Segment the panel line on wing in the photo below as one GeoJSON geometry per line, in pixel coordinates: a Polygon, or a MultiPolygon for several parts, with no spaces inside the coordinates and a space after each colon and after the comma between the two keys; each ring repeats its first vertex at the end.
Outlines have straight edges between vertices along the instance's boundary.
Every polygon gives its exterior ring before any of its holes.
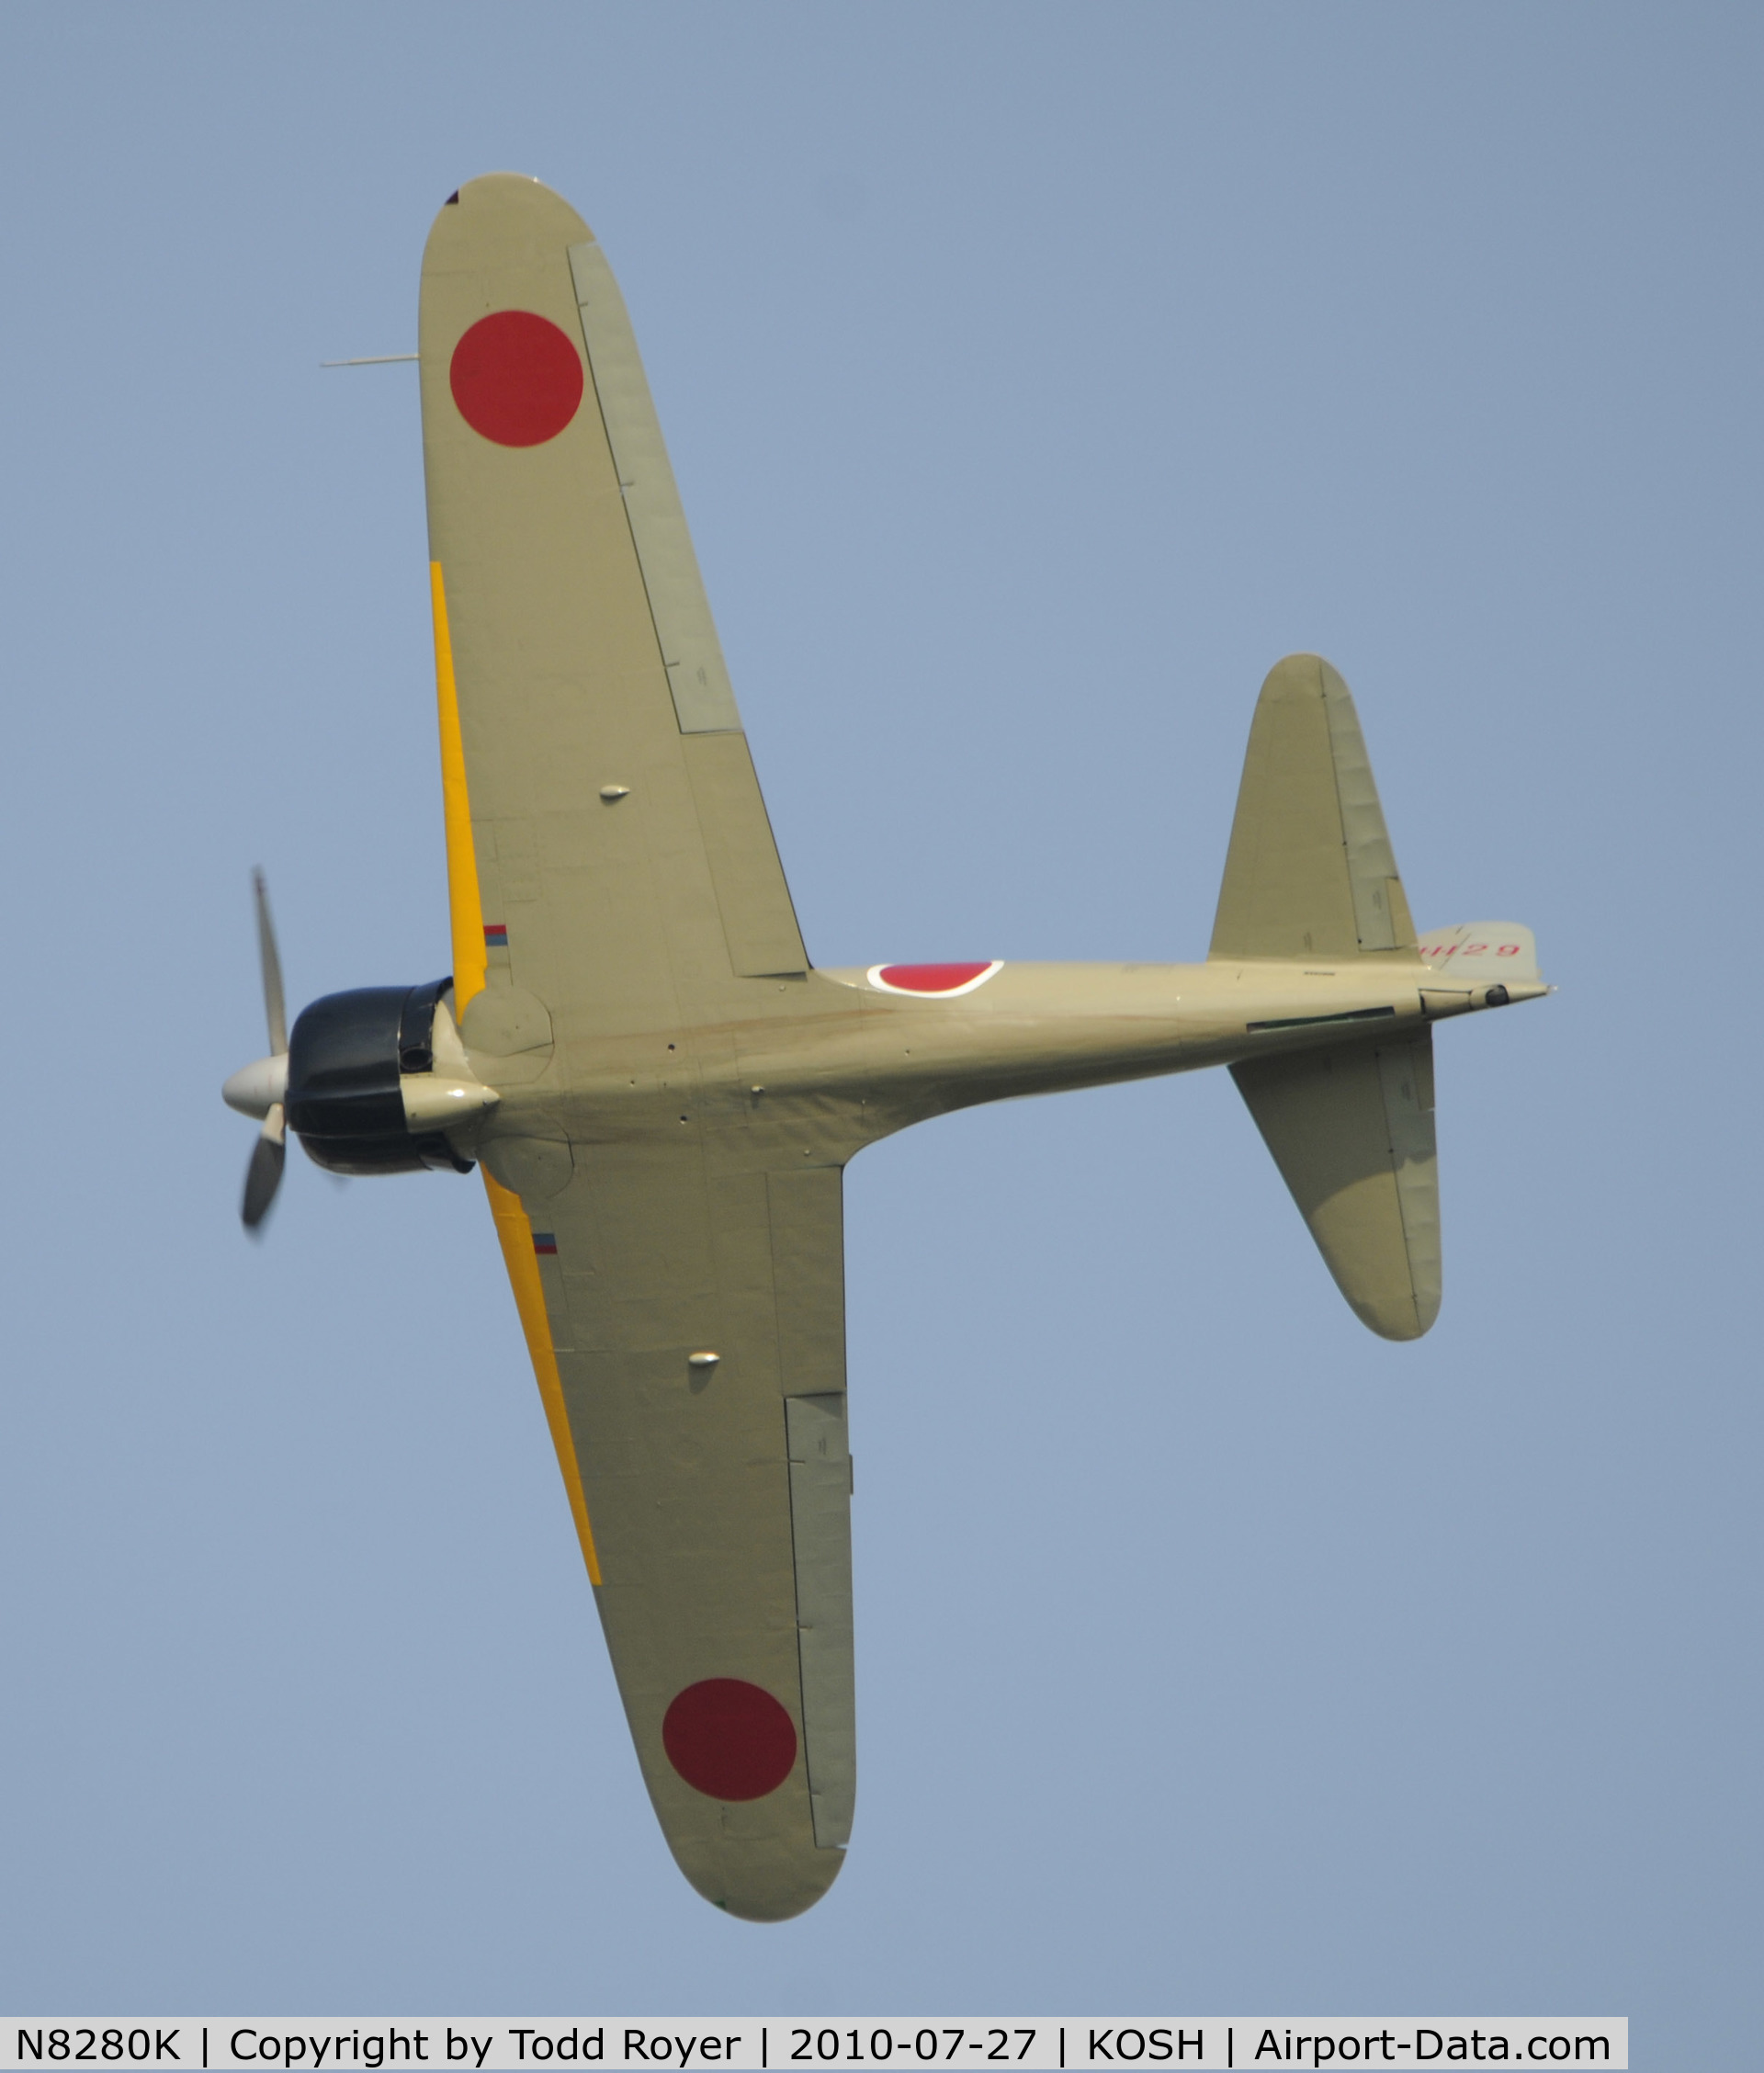
{"type": "Polygon", "coordinates": [[[855,1779],[854,1664],[850,1519],[852,1467],[847,1437],[847,1397],[843,1390],[785,1398],[788,1454],[802,1714],[813,1827],[818,1848],[842,1848],[849,1842],[854,1808],[855,1779]]]}
{"type": "Polygon", "coordinates": [[[598,243],[588,241],[568,248],[587,358],[624,498],[625,507],[682,733],[741,731],[741,724],[662,432],[622,295],[598,243]]]}

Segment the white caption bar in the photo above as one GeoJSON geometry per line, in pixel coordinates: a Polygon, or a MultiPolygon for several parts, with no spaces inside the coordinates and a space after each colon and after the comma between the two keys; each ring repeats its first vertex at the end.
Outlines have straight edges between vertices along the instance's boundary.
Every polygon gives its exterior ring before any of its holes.
{"type": "Polygon", "coordinates": [[[562,2020],[74,2019],[0,2017],[0,2069],[61,2067],[277,2070],[280,2073],[380,2073],[419,2067],[477,2073],[534,2068],[698,2068],[888,2067],[1159,2068],[1340,2068],[1490,2066],[1628,2068],[1627,2019],[942,2018],[917,2017],[725,2019],[587,2018],[562,2020]]]}

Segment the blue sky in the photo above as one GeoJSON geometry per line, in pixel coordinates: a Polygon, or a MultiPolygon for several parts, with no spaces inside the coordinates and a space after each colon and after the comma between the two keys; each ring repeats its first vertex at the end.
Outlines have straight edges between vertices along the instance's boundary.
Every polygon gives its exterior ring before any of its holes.
{"type": "Polygon", "coordinates": [[[0,847],[16,917],[5,997],[0,1560],[0,2003],[132,2011],[1629,2013],[1639,2063],[1744,2067],[1758,2011],[1758,1076],[1733,1049],[1756,1026],[1760,30],[1744,7],[384,6],[12,8],[0,17],[4,695],[0,847]],[[410,350],[426,226],[460,178],[503,166],[545,177],[595,226],[631,307],[811,955],[827,966],[909,957],[1196,957],[1204,953],[1255,689],[1281,653],[1319,649],[1353,685],[1417,921],[1527,920],[1557,997],[1440,1036],[1446,1305],[1419,1347],[1374,1341],[1340,1304],[1227,1079],[1204,1075],[952,1117],[865,1152],[847,1184],[862,1789],[850,1863],[822,1907],[782,1929],[720,1919],[673,1872],[639,1786],[480,1190],[440,1175],[338,1186],[298,1158],[262,1248],[235,1220],[250,1135],[217,1086],[262,1046],[247,872],[268,868],[291,997],[433,975],[447,949],[415,382],[408,367],[320,372],[320,359],[410,350]]]}

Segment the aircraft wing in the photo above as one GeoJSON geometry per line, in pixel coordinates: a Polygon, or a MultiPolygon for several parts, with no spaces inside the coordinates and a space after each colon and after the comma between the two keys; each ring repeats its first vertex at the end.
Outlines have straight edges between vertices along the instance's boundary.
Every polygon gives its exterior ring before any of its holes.
{"type": "Polygon", "coordinates": [[[670,1845],[690,1880],[714,1902],[755,1920],[797,1914],[832,1883],[850,1826],[854,1771],[840,1169],[781,1149],[743,1110],[733,1030],[806,981],[807,962],[622,300],[590,232],[565,202],[535,181],[500,175],[470,183],[440,211],[424,261],[420,350],[457,1013],[474,1069],[504,1097],[482,1153],[492,1209],[641,1765],[670,1845]]]}
{"type": "Polygon", "coordinates": [[[527,1204],[491,1179],[492,1202],[595,1587],[599,1610],[645,1780],[671,1847],[685,1875],[709,1899],[750,1919],[783,1919],[812,1904],[838,1874],[856,1787],[840,1172],[756,1172],[714,1143],[707,1155],[675,1161],[647,1146],[596,1146],[557,1195],[527,1204]]]}
{"type": "Polygon", "coordinates": [[[486,980],[514,977],[580,1027],[622,1031],[675,1020],[697,982],[807,970],[807,961],[639,360],[617,289],[589,229],[562,198],[531,179],[494,175],[468,184],[439,215],[424,255],[419,325],[425,466],[447,800],[457,997],[463,1007],[486,980]]]}

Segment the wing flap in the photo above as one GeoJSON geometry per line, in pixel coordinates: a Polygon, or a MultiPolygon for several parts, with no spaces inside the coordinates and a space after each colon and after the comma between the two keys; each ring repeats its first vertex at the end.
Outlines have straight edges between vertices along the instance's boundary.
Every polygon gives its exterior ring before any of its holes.
{"type": "Polygon", "coordinates": [[[1430,1030],[1396,1043],[1345,1045],[1239,1062],[1231,1073],[1338,1286],[1362,1321],[1384,1338],[1407,1341],[1423,1335],[1436,1318],[1441,1298],[1442,1267],[1430,1030]]]}

